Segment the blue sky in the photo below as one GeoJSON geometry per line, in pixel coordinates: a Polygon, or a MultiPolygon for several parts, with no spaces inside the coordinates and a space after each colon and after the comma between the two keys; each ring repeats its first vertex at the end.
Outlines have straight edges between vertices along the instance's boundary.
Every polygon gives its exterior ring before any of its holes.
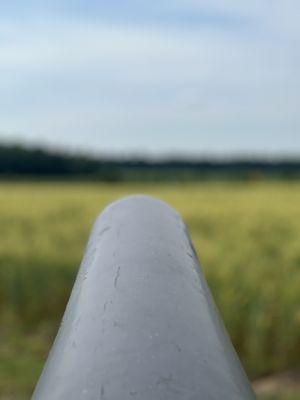
{"type": "Polygon", "coordinates": [[[16,140],[84,151],[130,154],[143,153],[154,155],[169,154],[205,154],[228,155],[234,154],[293,155],[300,154],[300,54],[299,50],[300,30],[300,2],[296,0],[254,0],[247,2],[236,0],[166,0],[162,2],[75,0],[29,1],[16,0],[0,4],[0,140],[16,140]]]}

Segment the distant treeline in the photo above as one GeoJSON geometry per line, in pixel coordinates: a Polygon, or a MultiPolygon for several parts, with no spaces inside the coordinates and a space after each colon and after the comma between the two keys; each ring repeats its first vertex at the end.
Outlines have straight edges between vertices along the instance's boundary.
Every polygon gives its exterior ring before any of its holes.
{"type": "Polygon", "coordinates": [[[261,159],[245,160],[233,159],[229,160],[179,159],[153,160],[145,159],[124,159],[97,157],[71,154],[40,148],[29,148],[16,145],[0,145],[0,178],[5,179],[53,179],[75,179],[86,180],[113,181],[167,181],[223,179],[244,180],[277,179],[300,179],[300,160],[265,160],[261,159]]]}

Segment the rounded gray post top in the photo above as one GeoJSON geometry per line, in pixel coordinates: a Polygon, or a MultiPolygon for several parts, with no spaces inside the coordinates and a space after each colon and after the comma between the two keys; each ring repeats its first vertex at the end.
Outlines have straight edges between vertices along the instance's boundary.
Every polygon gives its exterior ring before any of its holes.
{"type": "Polygon", "coordinates": [[[82,400],[230,400],[254,399],[253,393],[216,310],[184,223],[177,212],[165,203],[148,196],[136,195],[115,202],[106,208],[95,222],[62,324],[42,375],[33,396],[34,400],[82,400]]]}

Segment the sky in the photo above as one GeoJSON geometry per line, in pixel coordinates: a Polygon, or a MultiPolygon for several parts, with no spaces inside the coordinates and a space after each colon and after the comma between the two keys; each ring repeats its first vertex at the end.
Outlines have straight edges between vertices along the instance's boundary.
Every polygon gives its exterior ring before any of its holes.
{"type": "Polygon", "coordinates": [[[299,0],[168,0],[161,1],[113,0],[107,1],[97,0],[13,0],[0,4],[0,141],[18,141],[28,144],[45,145],[74,151],[115,154],[180,155],[237,155],[300,156],[300,4],[299,0]]]}

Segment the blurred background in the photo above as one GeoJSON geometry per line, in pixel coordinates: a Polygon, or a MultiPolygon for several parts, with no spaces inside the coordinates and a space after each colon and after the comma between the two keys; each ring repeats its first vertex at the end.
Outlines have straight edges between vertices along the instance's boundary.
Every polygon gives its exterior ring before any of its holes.
{"type": "Polygon", "coordinates": [[[234,0],[167,0],[161,2],[74,0],[16,0],[0,4],[0,353],[0,400],[28,400],[41,371],[65,308],[93,220],[109,202],[132,193],[147,193],[167,201],[180,212],[188,225],[210,287],[235,347],[260,399],[300,400],[300,89],[300,3],[295,0],[253,0],[249,2],[234,0]]]}

